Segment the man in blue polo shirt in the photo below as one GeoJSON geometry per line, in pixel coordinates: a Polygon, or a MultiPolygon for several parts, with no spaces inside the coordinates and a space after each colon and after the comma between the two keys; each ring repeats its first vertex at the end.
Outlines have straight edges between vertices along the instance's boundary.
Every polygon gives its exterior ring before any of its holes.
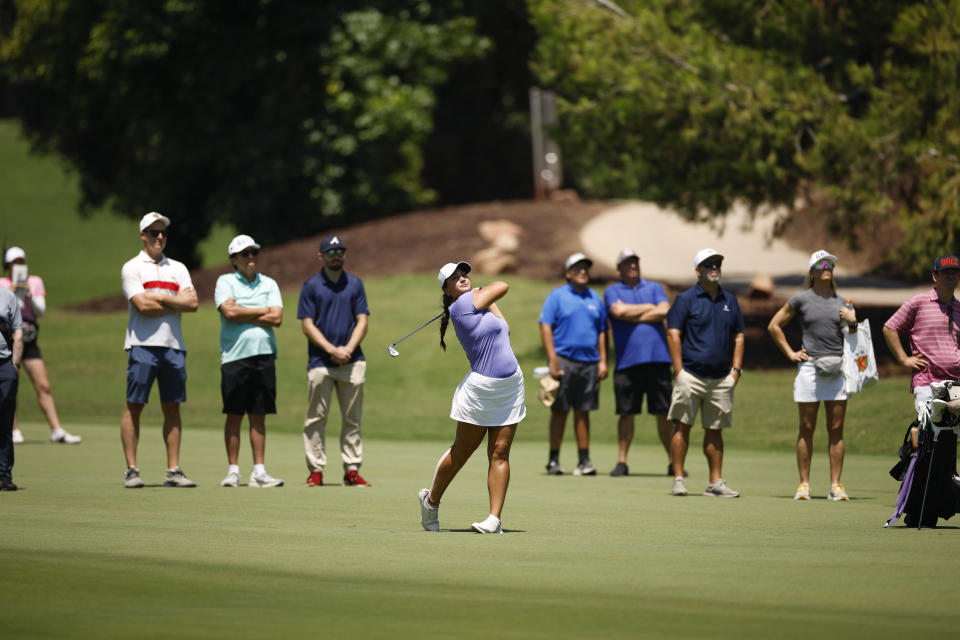
{"type": "Polygon", "coordinates": [[[282,486],[283,480],[271,477],[265,470],[265,414],[276,414],[276,382],[275,365],[277,346],[273,330],[282,324],[282,299],[278,285],[273,279],[258,272],[257,264],[260,247],[251,236],[240,234],[228,244],[228,255],[235,272],[219,276],[215,290],[215,303],[221,315],[220,337],[223,411],[226,415],[224,429],[229,471],[220,486],[236,488],[239,484],[239,464],[240,432],[243,415],[248,415],[250,441],[254,465],[249,480],[249,487],[268,488],[282,486]]]}
{"type": "Polygon", "coordinates": [[[702,424],[704,431],[703,450],[709,465],[709,483],[704,492],[705,496],[731,498],[739,497],[739,493],[729,488],[722,478],[723,443],[722,430],[731,426],[734,388],[741,375],[744,347],[744,320],[737,299],[719,286],[723,256],[717,251],[707,248],[697,253],[694,262],[698,283],[677,296],[667,316],[667,342],[675,373],[674,387],[668,418],[675,423],[671,444],[674,472],[673,495],[683,496],[688,494],[683,474],[691,427],[698,412],[702,410],[702,424]]]}
{"type": "Polygon", "coordinates": [[[360,345],[366,333],[369,311],[362,281],[356,276],[343,270],[346,247],[338,235],[328,235],[321,240],[318,254],[324,268],[305,282],[301,290],[298,307],[298,317],[308,341],[308,403],[303,432],[304,444],[309,475],[306,482],[309,487],[323,484],[323,470],[326,464],[325,429],[334,387],[337,391],[342,420],[340,443],[344,474],[344,486],[369,486],[368,482],[357,473],[362,461],[361,420],[366,364],[360,345]]]}
{"type": "Polygon", "coordinates": [[[565,275],[567,283],[551,291],[546,298],[539,318],[542,342],[548,359],[550,376],[560,383],[551,411],[550,424],[550,448],[546,473],[559,476],[564,472],[559,463],[559,453],[568,413],[573,408],[579,462],[573,473],[577,476],[596,475],[596,470],[589,457],[589,412],[598,408],[599,382],[607,376],[606,347],[606,312],[600,295],[588,288],[589,272],[592,263],[583,253],[574,253],[565,261],[565,275]]]}
{"type": "MultiPolygon", "coordinates": [[[[664,323],[670,304],[663,288],[659,283],[643,280],[640,275],[639,257],[633,249],[625,248],[620,251],[615,261],[621,280],[605,288],[604,299],[616,354],[616,367],[613,373],[619,441],[618,461],[610,476],[624,476],[628,474],[627,455],[634,433],[634,416],[641,412],[643,400],[646,395],[648,413],[655,416],[659,438],[670,460],[673,428],[667,419],[672,391],[672,377],[664,323]]],[[[668,475],[673,475],[672,463],[668,469],[668,475]]]]}

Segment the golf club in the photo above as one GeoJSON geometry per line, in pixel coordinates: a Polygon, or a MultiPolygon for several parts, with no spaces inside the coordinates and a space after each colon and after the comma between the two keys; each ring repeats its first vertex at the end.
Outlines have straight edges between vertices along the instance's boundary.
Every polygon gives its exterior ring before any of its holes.
{"type": "Polygon", "coordinates": [[[399,356],[399,352],[395,349],[395,345],[399,343],[438,319],[443,316],[443,312],[442,312],[430,320],[424,323],[409,333],[388,346],[387,350],[390,355],[394,357],[399,356]]]}

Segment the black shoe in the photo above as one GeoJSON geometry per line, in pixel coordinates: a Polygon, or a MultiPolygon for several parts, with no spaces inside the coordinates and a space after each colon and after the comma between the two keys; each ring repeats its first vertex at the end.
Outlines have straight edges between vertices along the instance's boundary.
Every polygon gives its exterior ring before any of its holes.
{"type": "MultiPolygon", "coordinates": [[[[671,463],[668,464],[667,476],[672,477],[674,477],[674,465],[671,463]]],[[[685,468],[683,474],[684,477],[688,477],[689,475],[688,471],[685,468]]]]}
{"type": "Polygon", "coordinates": [[[548,475],[563,475],[564,471],[557,460],[550,460],[546,466],[546,470],[548,475]]]}
{"type": "Polygon", "coordinates": [[[7,477],[0,477],[0,491],[17,491],[18,489],[17,485],[14,484],[11,478],[7,477]]]}
{"type": "Polygon", "coordinates": [[[629,473],[626,463],[618,462],[614,468],[609,475],[614,477],[625,476],[629,473]]]}

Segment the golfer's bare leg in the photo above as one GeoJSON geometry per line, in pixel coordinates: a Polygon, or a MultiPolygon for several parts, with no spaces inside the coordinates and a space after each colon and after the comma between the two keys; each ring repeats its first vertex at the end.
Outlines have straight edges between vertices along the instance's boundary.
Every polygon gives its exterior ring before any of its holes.
{"type": "Polygon", "coordinates": [[[43,360],[39,358],[24,359],[22,363],[32,381],[36,394],[38,403],[52,432],[62,428],[56,409],[46,368],[43,360]]]}
{"type": "Polygon", "coordinates": [[[813,444],[813,439],[819,407],[819,402],[798,402],[799,420],[799,431],[796,445],[798,470],[801,483],[809,483],[813,444]]]}
{"type": "Polygon", "coordinates": [[[635,423],[633,414],[628,414],[619,416],[618,423],[618,463],[627,463],[627,453],[635,433],[635,423]]]}
{"type": "Polygon", "coordinates": [[[585,449],[589,447],[589,442],[590,420],[588,411],[581,411],[574,409],[574,418],[575,432],[578,448],[585,449]]]}
{"type": "Polygon", "coordinates": [[[671,439],[671,457],[674,470],[674,477],[683,478],[684,465],[689,445],[691,425],[676,420],[672,422],[674,427],[671,439]]]}
{"type": "Polygon", "coordinates": [[[843,438],[843,430],[846,405],[846,400],[841,401],[829,401],[825,402],[826,421],[828,430],[828,440],[830,464],[831,484],[839,483],[842,472],[845,450],[845,446],[843,438]]]}
{"type": "Polygon", "coordinates": [[[161,408],[163,415],[163,436],[166,447],[168,469],[176,469],[179,465],[179,455],[181,439],[181,427],[180,404],[175,402],[161,402],[161,408]]]}
{"type": "Polygon", "coordinates": [[[431,504],[439,505],[443,494],[452,480],[486,436],[486,428],[461,422],[458,422],[455,441],[448,452],[442,458],[436,469],[432,487],[428,499],[431,504]]]}
{"type": "Polygon", "coordinates": [[[673,426],[667,418],[666,414],[655,414],[655,419],[656,417],[658,435],[662,445],[667,454],[669,460],[672,458],[671,443],[673,432],[673,426]]]}
{"type": "Polygon", "coordinates": [[[490,504],[490,513],[500,518],[510,478],[509,455],[511,446],[516,430],[517,424],[486,429],[489,433],[487,450],[489,464],[488,473],[488,489],[490,504]]]}
{"type": "Polygon", "coordinates": [[[549,426],[549,446],[550,450],[559,450],[561,447],[568,411],[551,411],[549,426]]]}
{"type": "Polygon", "coordinates": [[[709,482],[714,483],[721,479],[722,475],[723,447],[722,430],[718,429],[705,429],[704,433],[703,450],[708,462],[709,472],[709,482]]]}
{"type": "Polygon", "coordinates": [[[240,432],[243,416],[240,414],[227,414],[225,421],[224,432],[224,439],[229,465],[237,465],[238,461],[240,444],[240,432]]]}
{"type": "Polygon", "coordinates": [[[121,420],[121,439],[127,466],[132,467],[136,467],[136,458],[140,429],[140,416],[145,404],[127,402],[124,409],[121,420]]]}
{"type": "Polygon", "coordinates": [[[248,414],[248,419],[250,426],[250,441],[254,464],[264,464],[265,456],[265,415],[261,414],[248,414]]]}

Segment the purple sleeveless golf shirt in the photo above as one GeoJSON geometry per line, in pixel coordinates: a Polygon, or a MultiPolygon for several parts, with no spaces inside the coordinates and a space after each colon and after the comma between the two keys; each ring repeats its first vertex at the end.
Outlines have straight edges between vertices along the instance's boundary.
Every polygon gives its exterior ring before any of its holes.
{"type": "Polygon", "coordinates": [[[449,306],[450,315],[456,334],[470,362],[471,370],[486,377],[503,379],[510,377],[517,371],[518,361],[510,345],[508,323],[488,310],[479,311],[473,306],[474,290],[462,295],[449,306]]]}

